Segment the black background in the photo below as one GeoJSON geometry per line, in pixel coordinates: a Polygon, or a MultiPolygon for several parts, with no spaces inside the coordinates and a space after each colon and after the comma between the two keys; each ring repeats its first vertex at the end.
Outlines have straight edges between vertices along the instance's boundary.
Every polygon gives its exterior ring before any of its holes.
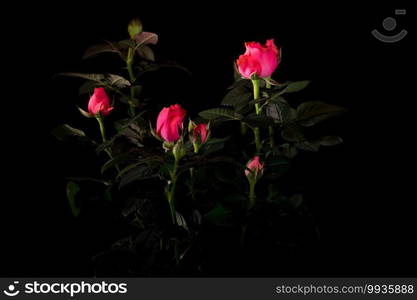
{"type": "MultiPolygon", "coordinates": [[[[408,7],[386,6],[365,7],[361,5],[307,5],[282,6],[276,1],[255,3],[222,3],[166,4],[161,2],[152,5],[140,3],[98,4],[94,7],[79,6],[73,3],[27,7],[3,27],[7,32],[6,49],[14,55],[4,55],[12,67],[4,88],[2,128],[4,143],[2,193],[2,249],[1,276],[92,276],[91,255],[101,246],[71,216],[65,195],[65,177],[84,173],[91,157],[78,148],[57,143],[49,133],[56,125],[66,122],[82,127],[91,126],[88,120],[83,120],[73,105],[85,105],[88,99],[77,96],[80,81],[53,77],[58,72],[76,71],[95,72],[117,70],[119,61],[110,57],[83,62],[80,58],[87,47],[104,39],[119,40],[127,37],[126,24],[135,16],[141,17],[145,30],[157,33],[161,40],[155,48],[157,57],[179,62],[191,70],[192,78],[182,74],[166,74],[165,79],[153,86],[155,98],[162,103],[180,102],[193,115],[203,109],[216,106],[233,80],[232,63],[244,50],[243,42],[273,38],[283,50],[282,62],[274,76],[278,81],[311,79],[312,84],[300,94],[300,100],[319,100],[348,107],[350,113],[324,124],[326,131],[343,136],[344,144],[318,153],[304,154],[300,159],[303,165],[299,179],[304,188],[306,200],[315,217],[321,232],[321,245],[312,256],[314,264],[299,267],[292,276],[415,276],[416,232],[413,160],[413,104],[411,60],[412,29],[407,27],[413,12],[397,17],[396,33],[403,28],[409,30],[408,36],[398,43],[386,44],[375,39],[370,33],[375,28],[386,34],[382,26],[383,18],[394,15],[394,9],[408,7]],[[102,64],[109,58],[110,65],[102,64]]],[[[277,269],[271,276],[286,276],[277,269]]]]}

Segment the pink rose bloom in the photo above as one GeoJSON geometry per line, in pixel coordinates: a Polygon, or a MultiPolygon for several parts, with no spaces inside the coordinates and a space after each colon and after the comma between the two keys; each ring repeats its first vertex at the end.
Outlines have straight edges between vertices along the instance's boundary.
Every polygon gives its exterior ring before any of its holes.
{"type": "Polygon", "coordinates": [[[254,158],[247,163],[247,169],[245,170],[245,174],[247,177],[252,175],[252,174],[256,177],[254,178],[259,178],[263,173],[264,164],[261,163],[260,160],[259,156],[255,156],[254,158]]]}
{"type": "Polygon", "coordinates": [[[183,119],[185,118],[186,112],[179,104],[175,104],[168,107],[163,108],[159,114],[157,120],[156,133],[163,139],[168,142],[175,142],[180,138],[180,134],[179,130],[183,128],[183,119]]]}
{"type": "Polygon", "coordinates": [[[252,74],[256,74],[258,77],[263,78],[270,77],[277,67],[279,63],[280,58],[280,54],[279,50],[274,43],[274,39],[269,39],[264,46],[257,42],[249,42],[245,43],[246,51],[242,56],[241,54],[236,62],[239,72],[244,78],[250,79],[252,74]]]}
{"type": "Polygon", "coordinates": [[[208,134],[207,125],[208,124],[197,124],[193,131],[193,137],[194,141],[198,140],[199,137],[200,139],[200,143],[203,144],[207,141],[208,134]]]}
{"type": "Polygon", "coordinates": [[[99,87],[94,89],[94,94],[90,97],[88,105],[88,112],[93,115],[95,115],[99,114],[102,116],[107,116],[113,108],[115,108],[110,105],[110,100],[103,87],[99,87]]]}

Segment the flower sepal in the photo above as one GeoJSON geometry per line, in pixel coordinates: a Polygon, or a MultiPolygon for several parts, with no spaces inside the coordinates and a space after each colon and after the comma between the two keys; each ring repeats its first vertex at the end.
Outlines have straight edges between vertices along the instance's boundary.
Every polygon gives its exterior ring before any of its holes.
{"type": "Polygon", "coordinates": [[[90,118],[94,118],[95,116],[95,115],[88,112],[84,110],[77,106],[77,108],[81,114],[85,117],[90,118]]]}
{"type": "Polygon", "coordinates": [[[158,140],[162,142],[165,142],[157,133],[153,127],[151,121],[149,121],[149,126],[151,135],[157,139],[158,140]]]}
{"type": "Polygon", "coordinates": [[[175,145],[175,143],[171,142],[163,141],[162,148],[163,146],[163,148],[166,152],[171,151],[172,151],[175,145]]]}
{"type": "Polygon", "coordinates": [[[277,87],[281,86],[281,84],[270,77],[264,77],[266,78],[262,78],[265,82],[266,83],[273,86],[279,86],[277,87]]]}
{"type": "Polygon", "coordinates": [[[192,133],[194,129],[197,125],[195,122],[190,119],[188,125],[188,130],[189,134],[193,134],[192,133]]]}
{"type": "Polygon", "coordinates": [[[183,142],[183,139],[181,138],[175,143],[172,149],[172,152],[174,157],[176,161],[180,161],[186,154],[186,149],[183,142]]]}

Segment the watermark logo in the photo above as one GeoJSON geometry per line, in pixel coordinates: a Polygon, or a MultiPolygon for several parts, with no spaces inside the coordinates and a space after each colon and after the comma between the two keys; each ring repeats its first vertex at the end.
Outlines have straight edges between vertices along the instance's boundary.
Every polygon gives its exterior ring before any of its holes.
{"type": "MultiPolygon", "coordinates": [[[[399,41],[404,38],[407,34],[408,32],[404,29],[402,30],[398,33],[394,35],[385,35],[379,32],[379,31],[375,29],[371,32],[374,37],[383,42],[388,43],[394,43],[399,41]]],[[[393,31],[396,27],[396,21],[393,17],[388,17],[383,20],[383,28],[387,31],[393,31]]],[[[406,14],[406,10],[404,9],[396,9],[395,11],[395,15],[404,15],[406,14]]]]}
{"type": "Polygon", "coordinates": [[[3,292],[7,297],[14,297],[20,294],[28,295],[33,294],[60,294],[67,295],[71,298],[75,297],[79,294],[127,294],[127,283],[120,283],[101,281],[85,282],[87,281],[73,282],[69,282],[65,281],[61,282],[45,282],[36,280],[34,281],[29,281],[21,284],[20,288],[16,288],[20,281],[14,281],[13,284],[9,284],[3,292]]]}
{"type": "Polygon", "coordinates": [[[11,283],[8,287],[8,289],[3,291],[4,294],[10,297],[12,297],[16,296],[21,292],[17,289],[16,285],[20,284],[19,283],[19,281],[14,281],[12,285],[11,283]]]}

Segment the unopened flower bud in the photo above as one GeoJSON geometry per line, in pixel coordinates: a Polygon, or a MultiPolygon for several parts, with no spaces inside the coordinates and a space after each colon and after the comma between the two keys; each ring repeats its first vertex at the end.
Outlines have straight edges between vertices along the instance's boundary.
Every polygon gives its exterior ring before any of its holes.
{"type": "Polygon", "coordinates": [[[263,174],[264,164],[260,162],[260,160],[259,156],[256,156],[248,162],[246,166],[245,174],[248,179],[250,180],[255,179],[253,180],[258,180],[262,175],[263,174]]]}
{"type": "Polygon", "coordinates": [[[176,161],[180,161],[186,154],[186,150],[183,144],[182,138],[181,140],[177,141],[173,147],[172,150],[174,157],[176,161]]]}
{"type": "Polygon", "coordinates": [[[128,25],[128,32],[131,39],[135,39],[135,36],[141,33],[143,29],[143,26],[141,22],[138,18],[131,20],[129,24],[128,25]]]}

